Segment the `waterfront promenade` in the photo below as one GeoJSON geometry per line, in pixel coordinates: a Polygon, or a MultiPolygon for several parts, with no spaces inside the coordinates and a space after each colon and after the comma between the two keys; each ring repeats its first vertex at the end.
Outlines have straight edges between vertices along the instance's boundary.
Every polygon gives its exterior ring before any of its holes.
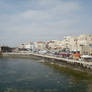
{"type": "Polygon", "coordinates": [[[63,58],[55,56],[42,54],[28,53],[29,52],[25,53],[3,53],[3,57],[8,57],[6,56],[10,57],[8,56],[12,57],[10,56],[14,57],[18,56],[19,57],[29,57],[33,56],[39,58],[37,59],[42,59],[46,60],[50,63],[53,62],[54,63],[58,63],[59,61],[59,65],[61,62],[61,66],[63,64],[70,65],[77,68],[78,70],[79,68],[84,71],[86,71],[84,70],[91,71],[92,73],[92,62],[87,62],[80,60],[76,60],[65,58],[63,58]]]}

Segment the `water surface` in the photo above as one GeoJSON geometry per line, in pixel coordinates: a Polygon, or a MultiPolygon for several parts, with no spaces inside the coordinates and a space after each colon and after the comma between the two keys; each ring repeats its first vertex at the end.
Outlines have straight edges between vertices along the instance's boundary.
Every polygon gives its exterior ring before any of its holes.
{"type": "Polygon", "coordinates": [[[28,59],[12,58],[0,58],[0,92],[92,92],[92,80],[86,79],[87,78],[80,79],[70,74],[63,71],[64,70],[59,71],[58,69],[55,69],[51,67],[48,65],[42,64],[44,63],[39,63],[39,60],[28,59]]]}

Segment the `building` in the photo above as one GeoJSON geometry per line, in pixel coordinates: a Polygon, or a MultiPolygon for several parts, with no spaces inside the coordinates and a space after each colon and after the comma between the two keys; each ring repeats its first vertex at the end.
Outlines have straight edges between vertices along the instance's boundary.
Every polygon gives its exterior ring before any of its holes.
{"type": "Polygon", "coordinates": [[[78,42],[81,52],[81,53],[91,55],[92,53],[91,48],[92,50],[92,35],[80,35],[79,38],[78,42]]]}
{"type": "Polygon", "coordinates": [[[38,51],[41,50],[50,50],[55,51],[53,50],[60,51],[66,51],[67,50],[72,52],[73,51],[79,51],[81,54],[92,55],[92,35],[82,35],[78,36],[68,36],[64,37],[64,40],[60,41],[62,40],[57,41],[59,40],[53,40],[45,42],[44,41],[32,42],[21,44],[18,46],[19,49],[24,50],[38,51]]]}
{"type": "Polygon", "coordinates": [[[20,50],[31,50],[32,51],[35,47],[35,46],[34,42],[30,42],[28,43],[24,43],[20,44],[17,48],[20,50]]]}
{"type": "Polygon", "coordinates": [[[46,42],[42,41],[37,41],[39,42],[35,42],[35,49],[44,50],[46,49],[46,42]]]}
{"type": "Polygon", "coordinates": [[[63,48],[62,41],[54,40],[50,41],[48,41],[47,44],[46,48],[47,46],[47,49],[52,50],[59,50],[63,48]]]}
{"type": "Polygon", "coordinates": [[[0,48],[0,52],[12,52],[13,48],[11,48],[7,46],[1,46],[0,48]]]}
{"type": "Polygon", "coordinates": [[[71,52],[72,51],[80,51],[81,54],[85,54],[90,55],[92,54],[92,35],[82,35],[78,36],[69,36],[65,37],[63,41],[64,41],[63,45],[67,48],[69,48],[71,52]]]}

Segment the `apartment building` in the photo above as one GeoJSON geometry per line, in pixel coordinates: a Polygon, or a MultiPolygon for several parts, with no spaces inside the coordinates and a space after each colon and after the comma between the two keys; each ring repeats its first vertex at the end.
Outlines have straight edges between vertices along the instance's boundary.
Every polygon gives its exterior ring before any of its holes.
{"type": "Polygon", "coordinates": [[[92,35],[82,35],[78,36],[69,36],[65,37],[63,41],[64,41],[65,48],[66,47],[67,47],[72,51],[80,51],[82,55],[83,54],[92,54],[92,35]]]}

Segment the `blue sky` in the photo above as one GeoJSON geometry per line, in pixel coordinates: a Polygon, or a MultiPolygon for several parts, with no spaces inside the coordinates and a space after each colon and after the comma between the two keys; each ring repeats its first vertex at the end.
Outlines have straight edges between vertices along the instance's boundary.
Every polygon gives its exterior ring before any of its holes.
{"type": "Polygon", "coordinates": [[[3,45],[15,46],[22,42],[36,41],[41,40],[62,40],[64,36],[72,35],[88,34],[92,34],[92,0],[0,0],[0,44],[3,45]]]}

